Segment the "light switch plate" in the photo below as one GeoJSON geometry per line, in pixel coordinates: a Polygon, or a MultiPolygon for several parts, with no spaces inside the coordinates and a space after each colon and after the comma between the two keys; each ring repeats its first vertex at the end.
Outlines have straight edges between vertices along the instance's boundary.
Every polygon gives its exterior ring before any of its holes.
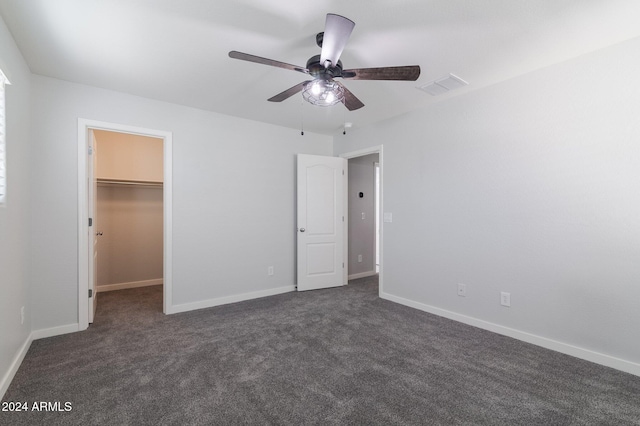
{"type": "Polygon", "coordinates": [[[502,307],[503,306],[510,307],[510,293],[508,292],[501,292],[501,299],[500,299],[502,307]]]}

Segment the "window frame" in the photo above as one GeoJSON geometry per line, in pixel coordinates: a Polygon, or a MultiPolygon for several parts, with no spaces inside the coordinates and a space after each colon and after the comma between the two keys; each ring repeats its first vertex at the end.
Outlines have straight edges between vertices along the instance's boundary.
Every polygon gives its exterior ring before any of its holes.
{"type": "Polygon", "coordinates": [[[6,86],[11,84],[3,72],[0,68],[0,207],[6,205],[8,188],[7,181],[7,154],[6,133],[7,135],[6,126],[6,86]]]}

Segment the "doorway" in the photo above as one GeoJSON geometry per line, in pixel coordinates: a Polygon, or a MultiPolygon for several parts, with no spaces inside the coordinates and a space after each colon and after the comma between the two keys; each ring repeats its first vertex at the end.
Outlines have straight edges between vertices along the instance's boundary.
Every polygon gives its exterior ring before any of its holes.
{"type": "MultiPolygon", "coordinates": [[[[100,238],[104,238],[104,229],[99,229],[99,210],[96,203],[100,192],[98,185],[111,189],[103,192],[102,199],[109,192],[114,192],[116,186],[122,189],[121,185],[136,185],[127,189],[140,191],[143,185],[156,191],[156,196],[147,194],[147,198],[162,199],[161,227],[162,231],[162,259],[161,263],[163,292],[163,313],[172,313],[172,276],[171,272],[172,210],[172,134],[168,132],[95,121],[80,119],[78,132],[79,160],[78,178],[79,246],[78,278],[79,300],[78,316],[79,330],[85,330],[91,321],[95,306],[96,284],[106,284],[97,280],[100,267],[96,265],[95,260],[100,258],[96,255],[96,250],[100,250],[100,238]],[[129,177],[109,176],[100,171],[93,154],[96,147],[100,150],[100,136],[117,134],[131,138],[152,138],[161,144],[162,165],[155,178],[145,178],[138,174],[129,177]],[[92,221],[96,215],[96,227],[92,221]]],[[[147,280],[137,280],[117,283],[110,289],[134,287],[145,285],[157,284],[158,277],[147,280]]],[[[120,197],[131,198],[131,192],[120,192],[120,197]]],[[[115,161],[116,169],[122,165],[123,161],[115,161]]]]}
{"type": "Polygon", "coordinates": [[[348,273],[349,279],[362,278],[379,274],[379,293],[383,292],[383,258],[382,247],[383,231],[381,223],[383,204],[382,192],[383,166],[383,147],[381,145],[339,155],[348,160],[349,179],[347,203],[348,231],[347,230],[348,242],[346,248],[348,252],[348,273]]]}
{"type": "MultiPolygon", "coordinates": [[[[104,292],[162,284],[163,262],[163,139],[140,135],[102,130],[93,130],[93,142],[94,178],[96,182],[95,201],[96,208],[93,213],[94,257],[94,304],[98,303],[98,296],[104,292]]],[[[89,317],[90,324],[92,319],[91,311],[89,317]]]]}

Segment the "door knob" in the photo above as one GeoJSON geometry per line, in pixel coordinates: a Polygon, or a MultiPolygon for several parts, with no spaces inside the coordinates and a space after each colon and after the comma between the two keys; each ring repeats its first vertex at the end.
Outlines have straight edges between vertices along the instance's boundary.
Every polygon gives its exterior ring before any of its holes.
{"type": "Polygon", "coordinates": [[[305,228],[300,228],[300,232],[305,232],[305,228]]]}

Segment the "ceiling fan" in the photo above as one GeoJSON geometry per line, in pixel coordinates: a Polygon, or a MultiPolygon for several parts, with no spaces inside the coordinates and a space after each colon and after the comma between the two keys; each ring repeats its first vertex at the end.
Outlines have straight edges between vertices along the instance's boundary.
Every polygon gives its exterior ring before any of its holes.
{"type": "Polygon", "coordinates": [[[420,74],[420,67],[416,65],[391,67],[351,69],[343,69],[342,63],[339,59],[354,27],[355,23],[347,18],[336,14],[326,14],[325,31],[316,35],[316,42],[321,49],[321,54],[311,57],[307,62],[306,67],[298,66],[236,51],[228,52],[231,58],[273,66],[308,74],[312,78],[296,85],[268,99],[272,102],[281,102],[302,91],[304,99],[315,105],[328,106],[342,102],[348,110],[353,111],[365,106],[360,100],[340,82],[334,79],[338,77],[348,80],[388,80],[411,81],[417,80],[420,74]]]}

